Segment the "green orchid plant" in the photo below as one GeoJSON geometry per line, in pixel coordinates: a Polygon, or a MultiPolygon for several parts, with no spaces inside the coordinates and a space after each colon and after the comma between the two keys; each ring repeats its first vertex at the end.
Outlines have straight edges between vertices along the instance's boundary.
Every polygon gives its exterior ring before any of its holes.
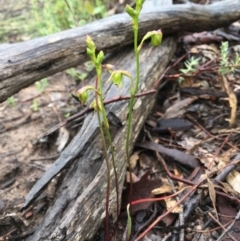
{"type": "MultiPolygon", "coordinates": [[[[119,198],[118,177],[116,167],[114,149],[105,107],[104,105],[103,84],[102,75],[103,69],[106,69],[110,75],[106,81],[106,85],[111,82],[115,85],[120,88],[123,86],[124,76],[128,77],[131,80],[130,91],[129,110],[125,148],[126,148],[126,157],[130,173],[130,187],[132,183],[132,177],[130,167],[130,153],[129,144],[131,137],[131,130],[133,110],[135,95],[138,93],[140,80],[140,51],[144,43],[147,39],[151,39],[151,44],[154,46],[161,44],[162,38],[162,32],[159,30],[155,31],[151,31],[146,34],[138,46],[139,17],[144,1],[145,0],[136,0],[136,5],[135,9],[127,5],[126,7],[126,11],[132,19],[132,26],[134,34],[134,48],[136,64],[136,78],[133,78],[129,72],[125,70],[115,70],[113,65],[107,64],[103,65],[102,62],[104,58],[103,50],[96,54],[96,47],[94,42],[89,35],[86,37],[87,49],[87,53],[91,60],[96,70],[96,77],[95,86],[86,86],[77,91],[77,96],[83,105],[89,100],[89,91],[93,91],[95,95],[93,102],[89,105],[96,111],[100,133],[103,144],[103,151],[106,162],[107,172],[106,208],[106,217],[105,221],[106,235],[106,241],[111,241],[111,236],[109,230],[109,209],[110,187],[110,176],[111,166],[110,159],[111,159],[115,177],[115,182],[117,205],[117,213],[118,215],[120,202],[119,198]],[[110,151],[110,158],[108,154],[108,148],[110,151]]],[[[128,230],[126,239],[129,240],[131,235],[132,220],[131,219],[131,200],[127,208],[128,218],[128,230]]]]}

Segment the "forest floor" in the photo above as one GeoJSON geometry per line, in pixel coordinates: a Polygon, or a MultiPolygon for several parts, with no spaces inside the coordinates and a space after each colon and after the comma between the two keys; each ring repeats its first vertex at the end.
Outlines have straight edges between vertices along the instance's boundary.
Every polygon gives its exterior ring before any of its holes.
{"type": "MultiPolygon", "coordinates": [[[[192,200],[197,200],[197,205],[192,212],[184,216],[185,222],[181,220],[182,205],[178,206],[146,235],[145,240],[174,240],[174,233],[184,232],[184,238],[175,240],[219,240],[221,233],[225,232],[225,227],[231,223],[238,214],[240,188],[240,175],[238,166],[228,175],[221,180],[216,179],[226,168],[231,161],[239,161],[239,138],[240,126],[238,104],[240,97],[240,62],[235,62],[240,52],[240,23],[236,23],[228,28],[213,32],[207,32],[195,34],[180,35],[178,48],[162,80],[156,103],[145,124],[146,136],[149,142],[136,147],[131,159],[133,171],[135,194],[138,198],[152,197],[177,192],[184,192],[186,185],[194,185],[201,180],[203,173],[209,177],[206,182],[201,184],[201,188],[196,188],[195,194],[181,203],[186,206],[194,205],[192,200]],[[234,71],[222,74],[220,69],[225,47],[229,68],[233,67],[234,71]],[[152,180],[158,178],[164,184],[152,193],[157,186],[152,180]],[[164,165],[174,176],[170,179],[163,170],[164,165]],[[222,45],[221,41],[228,41],[228,47],[222,45]],[[160,153],[155,153],[156,147],[160,153]]],[[[22,213],[17,212],[23,204],[24,198],[34,184],[56,159],[77,131],[81,123],[72,123],[44,139],[37,139],[41,134],[65,118],[79,111],[80,105],[68,94],[77,90],[77,84],[73,74],[87,75],[89,69],[88,65],[78,66],[77,71],[71,73],[59,73],[22,90],[0,106],[0,240],[23,240],[40,222],[54,197],[57,190],[57,178],[53,180],[35,204],[22,213]]],[[[148,226],[148,220],[156,218],[177,204],[177,199],[169,199],[164,202],[146,205],[138,204],[134,208],[141,211],[136,214],[135,219],[138,223],[135,227],[135,237],[148,226]]],[[[233,227],[221,240],[225,239],[230,234],[232,240],[238,240],[240,224],[236,219],[233,227]]],[[[20,32],[9,35],[12,42],[22,40],[28,37],[20,37],[20,32]]],[[[12,11],[19,17],[24,5],[30,1],[25,0],[19,8],[12,11]]],[[[9,10],[4,0],[0,0],[0,4],[5,7],[0,13],[9,10]]],[[[0,23],[8,21],[0,14],[0,23]]],[[[16,1],[12,1],[8,6],[14,6],[16,1]]]]}

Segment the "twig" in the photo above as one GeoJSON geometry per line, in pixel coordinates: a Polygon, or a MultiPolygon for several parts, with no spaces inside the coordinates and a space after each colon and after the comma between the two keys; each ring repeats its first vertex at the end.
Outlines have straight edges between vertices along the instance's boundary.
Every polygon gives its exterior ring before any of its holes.
{"type": "MultiPolygon", "coordinates": [[[[224,231],[216,241],[221,241],[224,236],[229,232],[234,225],[237,220],[240,219],[240,210],[239,210],[237,215],[236,216],[234,220],[224,231]]],[[[228,234],[229,236],[231,235],[229,234],[228,234]]]]}
{"type": "MultiPolygon", "coordinates": [[[[40,136],[39,137],[38,139],[40,139],[51,134],[52,133],[65,125],[70,122],[94,110],[92,107],[85,107],[82,111],[68,118],[61,122],[49,129],[40,136]]],[[[115,98],[108,100],[104,101],[104,105],[107,105],[111,103],[120,101],[127,100],[131,98],[131,96],[127,95],[129,96],[119,96],[115,98]]],[[[152,94],[156,93],[156,90],[150,90],[148,91],[139,93],[134,96],[137,98],[138,98],[143,96],[152,94]]]]}
{"type": "Polygon", "coordinates": [[[232,165],[228,165],[221,171],[214,180],[214,181],[219,182],[224,180],[229,173],[233,170],[234,170],[235,166],[238,162],[239,159],[240,161],[240,154],[238,154],[231,162],[230,164],[232,164],[232,165]]]}
{"type": "Polygon", "coordinates": [[[142,230],[143,230],[153,221],[157,214],[157,206],[155,202],[154,205],[154,209],[152,214],[148,220],[142,225],[140,226],[134,236],[131,240],[133,241],[136,240],[137,237],[142,230]]]}
{"type": "MultiPolygon", "coordinates": [[[[226,234],[228,227],[226,230],[225,227],[218,221],[220,220],[217,220],[209,211],[208,215],[221,227],[224,231],[220,237],[222,236],[223,237],[222,235],[225,233],[226,234]]],[[[230,238],[234,240],[235,241],[237,241],[234,237],[233,238],[231,234],[228,234],[230,238]]],[[[232,226],[230,225],[234,224],[235,220],[232,222],[233,223],[228,226],[232,226]]]]}
{"type": "Polygon", "coordinates": [[[161,240],[163,241],[167,241],[169,237],[170,238],[172,235],[171,231],[170,233],[169,233],[161,240]]]}
{"type": "Polygon", "coordinates": [[[187,52],[186,54],[185,54],[182,56],[170,66],[167,67],[158,80],[154,83],[153,88],[156,89],[158,88],[158,86],[162,80],[163,78],[170,69],[174,67],[185,58],[188,54],[187,52]]]}

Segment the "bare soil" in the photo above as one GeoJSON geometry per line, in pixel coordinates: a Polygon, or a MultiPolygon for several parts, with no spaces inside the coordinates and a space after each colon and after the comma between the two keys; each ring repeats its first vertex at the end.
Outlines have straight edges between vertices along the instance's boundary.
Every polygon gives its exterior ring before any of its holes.
{"type": "Polygon", "coordinates": [[[34,85],[24,89],[14,96],[16,102],[16,106],[12,106],[6,101],[0,105],[0,196],[0,211],[1,215],[0,224],[0,237],[4,238],[4,235],[16,232],[20,228],[23,232],[28,225],[34,225],[36,221],[38,224],[42,216],[42,212],[47,204],[55,194],[55,185],[54,181],[47,189],[45,194],[41,196],[37,206],[34,210],[24,212],[20,214],[18,211],[24,200],[25,195],[27,194],[33,185],[59,155],[57,140],[66,145],[74,133],[74,129],[69,132],[65,129],[62,136],[57,132],[46,139],[38,140],[38,137],[45,131],[63,119],[66,114],[71,114],[77,112],[78,106],[69,94],[76,86],[75,81],[70,77],[62,73],[49,78],[50,87],[49,85],[42,94],[34,85]],[[34,112],[33,107],[33,101],[38,102],[38,108],[34,112]],[[5,221],[8,217],[9,221],[5,221]]]}

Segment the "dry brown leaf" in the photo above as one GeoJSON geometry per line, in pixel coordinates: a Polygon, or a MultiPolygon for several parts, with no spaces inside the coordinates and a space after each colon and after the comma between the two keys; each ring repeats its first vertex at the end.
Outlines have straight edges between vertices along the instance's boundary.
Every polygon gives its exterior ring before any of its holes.
{"type": "MultiPolygon", "coordinates": [[[[161,186],[162,183],[160,179],[149,180],[148,177],[150,172],[146,172],[141,178],[140,180],[132,184],[132,191],[131,200],[134,201],[141,199],[145,199],[154,197],[155,196],[151,193],[151,189],[152,190],[160,186],[161,186]]],[[[140,210],[145,210],[149,208],[153,202],[149,201],[145,202],[143,202],[136,204],[132,205],[132,212],[135,213],[140,210]]],[[[124,190],[123,195],[122,201],[122,205],[125,209],[130,199],[130,187],[128,184],[128,187],[124,190]]]]}
{"type": "Polygon", "coordinates": [[[136,166],[137,162],[139,159],[139,155],[140,151],[137,151],[133,153],[130,158],[130,167],[132,171],[136,166]]]}
{"type": "Polygon", "coordinates": [[[196,46],[190,49],[190,52],[193,53],[200,53],[205,57],[211,60],[213,60],[217,59],[219,55],[219,51],[217,47],[214,45],[208,45],[204,44],[202,45],[196,46]]]}
{"type": "Polygon", "coordinates": [[[178,141],[178,144],[182,146],[185,149],[189,151],[192,151],[190,150],[194,149],[202,143],[202,141],[198,139],[191,137],[185,137],[184,140],[180,141],[178,141]]]}
{"type": "Polygon", "coordinates": [[[173,210],[172,209],[171,213],[178,213],[183,212],[183,211],[182,207],[178,205],[177,205],[176,207],[177,202],[177,201],[173,199],[170,198],[165,200],[166,204],[167,211],[168,210],[172,208],[172,207],[176,206],[173,210]]]}
{"type": "Polygon", "coordinates": [[[207,177],[208,185],[209,195],[212,202],[213,207],[217,217],[218,219],[218,213],[216,207],[216,194],[215,190],[214,185],[211,180],[207,177]]]}
{"type": "Polygon", "coordinates": [[[142,169],[148,169],[150,166],[152,162],[151,158],[147,155],[145,153],[141,153],[139,157],[139,163],[142,169]]]}
{"type": "Polygon", "coordinates": [[[234,191],[235,191],[240,194],[240,173],[238,171],[234,170],[230,173],[229,174],[226,179],[229,184],[230,184],[234,191]]]}
{"type": "Polygon", "coordinates": [[[229,163],[231,158],[235,155],[236,155],[237,151],[235,148],[231,148],[221,154],[219,157],[219,159],[218,168],[220,169],[226,166],[226,164],[228,164],[229,163]]]}
{"type": "Polygon", "coordinates": [[[230,87],[230,86],[227,79],[223,74],[222,76],[222,83],[224,88],[228,95],[228,99],[231,110],[231,116],[229,122],[230,127],[232,127],[232,126],[235,122],[236,117],[237,105],[237,99],[235,94],[230,87]]]}
{"type": "Polygon", "coordinates": [[[199,159],[201,162],[207,169],[215,168],[217,167],[213,164],[216,162],[218,162],[218,157],[217,157],[214,155],[210,153],[203,155],[200,157],[199,158],[199,159]]]}
{"type": "MultiPolygon", "coordinates": [[[[174,164],[174,175],[180,178],[183,178],[183,176],[178,170],[176,166],[174,164]]],[[[179,188],[185,185],[183,184],[185,183],[180,182],[178,182],[178,186],[179,188]]]]}
{"type": "Polygon", "coordinates": [[[168,193],[172,192],[173,189],[171,185],[165,184],[164,184],[159,188],[153,189],[151,192],[152,194],[157,195],[161,194],[168,193]]]}
{"type": "Polygon", "coordinates": [[[235,191],[233,189],[228,183],[224,182],[220,182],[221,186],[222,185],[221,189],[226,193],[230,193],[235,195],[238,196],[239,194],[235,191]]]}
{"type": "Polygon", "coordinates": [[[178,117],[183,115],[186,111],[186,107],[187,107],[197,99],[199,98],[197,97],[191,97],[181,100],[175,102],[172,106],[167,109],[162,118],[166,119],[178,117]]]}
{"type": "MultiPolygon", "coordinates": [[[[138,182],[140,180],[132,171],[131,174],[133,183],[138,182]]],[[[130,183],[130,172],[127,171],[126,174],[126,182],[129,183],[130,183]]]]}

